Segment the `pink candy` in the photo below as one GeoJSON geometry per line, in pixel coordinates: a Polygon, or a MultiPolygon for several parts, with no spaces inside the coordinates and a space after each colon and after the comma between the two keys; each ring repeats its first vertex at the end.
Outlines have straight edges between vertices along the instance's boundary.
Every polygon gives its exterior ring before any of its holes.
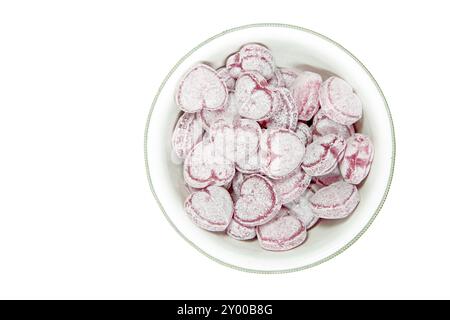
{"type": "Polygon", "coordinates": [[[235,175],[232,181],[232,191],[233,193],[236,197],[236,199],[233,198],[233,200],[237,200],[237,199],[240,195],[240,190],[243,182],[246,176],[242,173],[238,171],[235,175]]]}
{"type": "Polygon", "coordinates": [[[358,96],[353,92],[353,88],[348,83],[341,79],[336,77],[331,77],[322,84],[319,94],[320,105],[326,116],[334,121],[344,125],[351,125],[360,119],[362,115],[362,103],[358,96]]]}
{"type": "Polygon", "coordinates": [[[236,79],[239,77],[242,71],[241,62],[239,52],[236,53],[231,55],[227,58],[226,63],[226,68],[229,72],[230,76],[236,79]]]}
{"type": "Polygon", "coordinates": [[[270,79],[273,77],[275,70],[274,60],[270,50],[263,46],[258,44],[247,44],[240,49],[240,51],[228,57],[226,63],[226,67],[232,77],[237,78],[242,74],[240,73],[247,71],[256,72],[262,75],[266,79],[270,79]]]}
{"type": "Polygon", "coordinates": [[[305,192],[293,201],[284,205],[290,210],[290,213],[298,218],[306,228],[307,230],[311,228],[316,225],[319,219],[314,213],[311,208],[311,205],[309,200],[311,196],[315,194],[315,189],[314,187],[308,188],[305,192]]]}
{"type": "Polygon", "coordinates": [[[235,173],[235,167],[233,162],[218,154],[216,152],[213,144],[209,142],[201,142],[194,147],[185,160],[184,165],[184,179],[188,185],[194,188],[204,188],[211,185],[222,186],[231,182],[235,173]]]}
{"type": "Polygon", "coordinates": [[[217,153],[223,155],[228,159],[232,161],[239,162],[254,156],[258,153],[259,145],[261,134],[261,130],[257,122],[247,119],[236,119],[231,125],[224,121],[220,120],[215,122],[212,126],[210,132],[210,138],[213,142],[217,153]]]}
{"type": "Polygon", "coordinates": [[[351,125],[348,126],[340,124],[328,118],[321,109],[315,116],[313,120],[312,128],[312,132],[313,138],[321,137],[330,134],[334,134],[341,137],[345,140],[347,139],[355,133],[354,127],[351,125]]]}
{"type": "Polygon", "coordinates": [[[307,234],[306,229],[302,222],[294,216],[290,215],[283,215],[278,217],[264,225],[257,227],[257,238],[262,248],[273,251],[284,251],[292,249],[303,243],[306,239],[307,234]]]}
{"type": "Polygon", "coordinates": [[[241,224],[245,226],[252,227],[264,224],[271,220],[278,212],[281,206],[280,202],[271,182],[266,178],[260,175],[254,175],[247,177],[242,183],[239,197],[235,204],[234,211],[235,212],[234,219],[241,224]]]}
{"type": "Polygon", "coordinates": [[[299,166],[296,170],[287,177],[282,179],[273,180],[274,189],[278,196],[281,204],[285,204],[290,202],[297,198],[305,192],[311,181],[311,177],[304,172],[299,166]]]}
{"type": "Polygon", "coordinates": [[[219,231],[224,231],[228,226],[230,224],[233,212],[233,202],[227,190],[221,187],[210,186],[204,190],[192,193],[185,202],[185,207],[186,211],[191,217],[194,223],[205,230],[218,232],[219,231]]]}
{"type": "Polygon", "coordinates": [[[247,159],[258,154],[259,146],[262,133],[261,129],[257,122],[252,120],[246,119],[239,119],[234,122],[235,138],[235,148],[236,160],[247,159]]]}
{"type": "Polygon", "coordinates": [[[222,120],[229,124],[233,124],[234,120],[239,118],[239,115],[237,111],[237,103],[234,93],[230,93],[227,102],[223,109],[215,110],[202,109],[198,114],[202,124],[203,128],[208,131],[213,124],[213,123],[217,121],[222,120]]]}
{"type": "Polygon", "coordinates": [[[283,76],[280,70],[281,69],[275,69],[273,76],[268,82],[270,86],[275,87],[273,88],[280,87],[285,87],[285,84],[283,76]]]}
{"type": "Polygon", "coordinates": [[[248,227],[241,224],[237,221],[234,218],[229,225],[227,229],[227,234],[234,239],[243,241],[244,240],[250,240],[255,238],[256,236],[256,228],[254,227],[248,227]]]}
{"type": "Polygon", "coordinates": [[[336,166],[330,173],[323,175],[314,177],[313,179],[314,183],[315,183],[320,186],[328,186],[336,182],[343,180],[343,178],[340,171],[338,166],[336,166]]]}
{"type": "Polygon", "coordinates": [[[226,86],[229,90],[234,90],[235,82],[235,81],[234,77],[232,77],[228,69],[224,67],[217,69],[217,74],[221,80],[222,79],[225,82],[226,86]]]}
{"type": "Polygon", "coordinates": [[[290,88],[294,82],[297,78],[299,74],[298,70],[286,68],[281,68],[280,70],[281,76],[283,80],[283,83],[286,88],[290,88]]]}
{"type": "Polygon", "coordinates": [[[354,211],[359,202],[359,195],[357,187],[344,181],[340,181],[319,190],[310,198],[311,209],[317,217],[327,219],[341,219],[346,217],[354,211]]]}
{"type": "Polygon", "coordinates": [[[293,132],[286,129],[267,129],[262,136],[260,146],[260,156],[262,171],[269,177],[273,179],[280,179],[287,176],[300,166],[305,153],[305,148],[299,137],[293,132]]]}
{"type": "Polygon", "coordinates": [[[276,88],[280,88],[282,87],[290,89],[300,73],[296,70],[294,69],[282,68],[276,68],[274,72],[273,77],[269,80],[269,84],[273,87],[276,88]]]}
{"type": "Polygon", "coordinates": [[[182,114],[177,123],[172,136],[172,147],[175,153],[180,159],[184,159],[187,155],[194,147],[201,140],[203,132],[201,121],[198,115],[189,113],[182,114]]]}
{"type": "Polygon", "coordinates": [[[321,176],[330,173],[335,168],[342,157],[346,146],[345,140],[333,134],[330,134],[316,139],[311,144],[307,146],[302,166],[303,170],[308,174],[312,176],[321,176]]]}
{"type": "Polygon", "coordinates": [[[284,88],[278,88],[273,90],[273,106],[274,108],[271,115],[270,119],[268,119],[265,125],[267,129],[274,129],[283,128],[291,130],[295,130],[297,125],[298,117],[297,109],[295,105],[292,97],[288,89],[284,88]]]}
{"type": "Polygon", "coordinates": [[[311,143],[313,139],[312,135],[311,130],[308,126],[308,125],[304,123],[299,121],[297,125],[297,130],[296,128],[295,132],[305,146],[311,143]]]}
{"type": "Polygon", "coordinates": [[[322,83],[322,79],[320,75],[312,72],[305,71],[299,75],[295,81],[290,88],[293,98],[295,104],[298,110],[298,119],[303,121],[307,121],[311,119],[317,112],[319,108],[319,90],[322,83]]]}
{"type": "Polygon", "coordinates": [[[212,110],[220,109],[224,107],[228,98],[228,91],[225,83],[219,76],[215,70],[208,66],[203,64],[200,64],[189,70],[180,83],[177,90],[176,98],[176,102],[180,109],[189,113],[193,113],[201,110],[204,108],[212,110]]]}
{"type": "Polygon", "coordinates": [[[219,120],[214,122],[209,131],[209,139],[213,144],[215,153],[224,157],[229,160],[233,162],[235,161],[235,147],[236,149],[235,138],[234,123],[229,123],[223,120],[219,120]]]}
{"type": "Polygon", "coordinates": [[[187,190],[189,194],[185,202],[185,211],[196,225],[208,231],[221,232],[236,240],[250,241],[256,237],[262,249],[273,251],[290,250],[302,244],[307,239],[307,230],[313,227],[321,219],[341,219],[350,215],[360,202],[358,188],[369,173],[374,155],[374,147],[368,136],[355,132],[353,124],[362,117],[362,103],[348,83],[337,77],[331,77],[322,82],[322,76],[312,72],[277,67],[269,49],[262,45],[251,43],[244,46],[226,59],[225,66],[216,70],[204,64],[198,64],[188,71],[180,82],[175,95],[176,104],[183,111],[173,131],[172,140],[173,153],[183,161],[183,174],[187,190]]]}
{"type": "Polygon", "coordinates": [[[353,136],[347,139],[347,147],[344,156],[339,165],[339,167],[345,181],[352,184],[359,184],[368,175],[374,156],[374,150],[372,142],[368,136],[361,134],[354,134],[353,136]]]}
{"type": "Polygon", "coordinates": [[[247,156],[249,157],[241,158],[236,160],[236,170],[240,172],[245,174],[260,173],[261,171],[261,164],[259,156],[259,154],[254,154],[252,155],[247,156]]]}
{"type": "Polygon", "coordinates": [[[242,70],[247,71],[252,71],[257,72],[267,79],[271,79],[274,73],[275,69],[274,60],[272,55],[270,51],[265,47],[258,44],[249,44],[242,47],[239,53],[240,61],[242,70]]]}
{"type": "Polygon", "coordinates": [[[273,92],[268,88],[268,84],[265,78],[259,74],[254,72],[245,72],[240,75],[235,84],[235,93],[238,105],[238,112],[242,117],[255,120],[261,120],[269,118],[273,110],[273,92]]]}

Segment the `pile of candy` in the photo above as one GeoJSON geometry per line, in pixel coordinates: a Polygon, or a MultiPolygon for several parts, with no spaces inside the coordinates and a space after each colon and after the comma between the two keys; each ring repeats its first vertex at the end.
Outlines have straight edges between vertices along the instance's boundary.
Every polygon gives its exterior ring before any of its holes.
{"type": "Polygon", "coordinates": [[[368,175],[374,155],[373,145],[368,136],[355,132],[354,124],[362,117],[362,103],[349,84],[335,75],[322,82],[321,75],[311,72],[276,67],[273,56],[269,49],[259,44],[247,44],[226,60],[226,66],[216,70],[204,64],[200,64],[190,69],[181,81],[176,92],[176,103],[183,112],[174,130],[172,143],[175,154],[184,161],[183,166],[184,178],[190,193],[185,203],[186,211],[196,225],[208,231],[225,232],[236,240],[249,240],[257,237],[262,248],[275,251],[289,250],[303,243],[309,230],[321,219],[343,219],[354,211],[359,202],[358,186],[368,175]]]}

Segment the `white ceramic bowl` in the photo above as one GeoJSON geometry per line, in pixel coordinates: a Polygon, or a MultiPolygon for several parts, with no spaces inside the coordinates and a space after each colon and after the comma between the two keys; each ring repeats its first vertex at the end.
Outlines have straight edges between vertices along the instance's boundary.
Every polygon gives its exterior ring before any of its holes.
{"type": "Polygon", "coordinates": [[[180,235],[198,250],[215,261],[240,270],[253,272],[272,273],[295,271],[314,266],[328,260],[342,252],[358,239],[370,225],[380,210],[387,195],[393,173],[395,154],[395,144],[393,124],[387,103],[375,80],[362,63],[344,48],[330,39],[309,30],[294,26],[275,24],[256,24],[231,29],[206,40],[188,53],[174,66],[162,83],[151,107],[145,134],[145,152],[147,171],[151,189],[166,218],[180,235]],[[335,74],[349,82],[362,100],[364,105],[364,118],[358,125],[358,130],[370,136],[375,146],[375,155],[371,171],[360,192],[361,200],[355,212],[346,219],[335,221],[323,221],[309,232],[307,241],[299,247],[285,252],[272,252],[261,249],[257,241],[245,242],[235,240],[225,235],[205,231],[195,226],[184,212],[183,203],[188,194],[184,184],[181,165],[175,164],[171,158],[171,135],[179,113],[174,101],[175,88],[182,75],[192,66],[200,62],[206,62],[216,68],[223,65],[227,56],[248,42],[257,42],[268,46],[272,51],[278,66],[299,68],[319,72],[326,78],[331,74],[335,74]]]}

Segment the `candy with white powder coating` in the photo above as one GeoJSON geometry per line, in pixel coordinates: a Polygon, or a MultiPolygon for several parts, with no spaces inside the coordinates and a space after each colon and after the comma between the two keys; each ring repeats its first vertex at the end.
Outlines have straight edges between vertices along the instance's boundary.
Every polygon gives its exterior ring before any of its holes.
{"type": "Polygon", "coordinates": [[[362,103],[359,97],[354,92],[352,87],[345,81],[337,77],[334,76],[327,79],[326,81],[322,83],[319,93],[319,99],[321,107],[327,117],[328,117],[334,121],[344,125],[351,125],[359,120],[362,116],[362,103]]]}
{"type": "Polygon", "coordinates": [[[299,137],[292,131],[285,129],[268,129],[262,133],[260,148],[260,158],[262,171],[269,177],[273,179],[280,179],[286,177],[299,167],[305,154],[305,148],[299,137]]]}
{"type": "Polygon", "coordinates": [[[225,83],[219,76],[215,70],[208,66],[203,64],[199,64],[188,71],[179,84],[176,93],[176,102],[180,109],[189,113],[196,113],[204,108],[212,110],[217,110],[224,107],[228,98],[228,91],[225,83]]]}
{"type": "Polygon", "coordinates": [[[197,143],[201,141],[203,133],[202,123],[197,114],[187,113],[183,113],[179,119],[176,125],[172,135],[172,147],[177,157],[184,159],[197,143]]]}
{"type": "Polygon", "coordinates": [[[274,76],[275,68],[274,60],[272,54],[269,49],[264,46],[257,44],[248,44],[243,46],[239,52],[240,62],[242,70],[246,71],[250,71],[257,72],[262,75],[266,79],[270,79],[274,76]]]}
{"type": "Polygon", "coordinates": [[[360,184],[367,176],[371,167],[374,155],[374,148],[370,138],[366,135],[357,133],[347,139],[347,147],[343,157],[339,164],[339,168],[344,180],[347,182],[354,184],[360,184]]]}
{"type": "Polygon", "coordinates": [[[333,134],[331,134],[318,138],[307,146],[302,165],[303,170],[308,174],[312,176],[321,176],[330,173],[335,168],[342,157],[346,146],[345,140],[333,134]]]}
{"type": "Polygon", "coordinates": [[[301,167],[299,166],[295,171],[288,176],[281,179],[273,180],[274,189],[278,196],[282,205],[290,202],[302,195],[308,187],[311,181],[311,177],[305,173],[301,167]]]}
{"type": "Polygon", "coordinates": [[[246,177],[241,186],[240,195],[234,206],[234,219],[244,226],[252,227],[264,224],[266,223],[276,216],[281,206],[280,202],[271,182],[266,178],[260,175],[254,174],[246,177]]]}
{"type": "Polygon", "coordinates": [[[223,231],[227,228],[231,221],[233,212],[233,203],[230,195],[227,190],[221,187],[211,186],[205,189],[195,192],[189,195],[185,202],[185,210],[195,224],[205,230],[217,232],[223,231]]]}
{"type": "Polygon", "coordinates": [[[233,162],[218,154],[215,151],[214,145],[208,141],[202,141],[196,145],[186,158],[184,164],[183,169],[184,179],[188,185],[194,188],[204,188],[211,185],[222,186],[227,185],[233,179],[235,172],[235,167],[233,162]]]}
{"type": "Polygon", "coordinates": [[[317,112],[319,108],[319,90],[322,83],[322,79],[320,75],[316,73],[306,71],[299,74],[294,83],[291,85],[290,90],[292,94],[293,100],[298,111],[298,119],[304,121],[309,121],[317,112]]]}
{"type": "Polygon", "coordinates": [[[232,219],[227,229],[227,234],[234,239],[242,241],[254,239],[256,236],[256,229],[257,228],[253,227],[244,226],[234,219],[232,219]]]}
{"type": "Polygon", "coordinates": [[[309,198],[316,193],[314,186],[306,190],[303,194],[293,201],[284,205],[289,209],[291,214],[295,215],[303,224],[307,230],[313,227],[320,220],[313,212],[311,208],[309,198]]]}
{"type": "Polygon", "coordinates": [[[326,187],[324,187],[317,191],[314,195],[310,197],[311,209],[317,217],[327,219],[341,219],[346,217],[354,211],[360,200],[358,191],[355,185],[350,184],[344,181],[340,181],[326,187]]]}
{"type": "Polygon", "coordinates": [[[336,122],[328,118],[323,111],[324,110],[320,110],[315,116],[311,128],[313,139],[324,136],[330,134],[334,134],[341,137],[345,140],[352,136],[355,132],[353,125],[343,125],[336,122]]]}
{"type": "Polygon", "coordinates": [[[235,94],[237,101],[238,112],[242,117],[255,120],[261,120],[268,119],[271,115],[273,111],[273,92],[268,86],[266,79],[261,75],[255,72],[243,72],[236,81],[235,88],[235,94]]]}
{"type": "Polygon", "coordinates": [[[299,121],[296,128],[295,132],[305,146],[308,144],[310,144],[312,141],[312,135],[311,130],[308,126],[308,125],[300,121],[299,121]]]}
{"type": "Polygon", "coordinates": [[[276,218],[266,224],[257,227],[257,236],[260,246],[264,249],[272,251],[284,251],[292,249],[302,244],[306,240],[307,234],[306,228],[299,219],[292,215],[283,215],[276,218]]]}
{"type": "Polygon", "coordinates": [[[283,128],[291,130],[295,130],[297,126],[298,118],[298,112],[293,100],[291,94],[288,89],[284,88],[274,88],[273,91],[273,111],[271,117],[265,122],[265,127],[269,129],[274,129],[283,128]]]}

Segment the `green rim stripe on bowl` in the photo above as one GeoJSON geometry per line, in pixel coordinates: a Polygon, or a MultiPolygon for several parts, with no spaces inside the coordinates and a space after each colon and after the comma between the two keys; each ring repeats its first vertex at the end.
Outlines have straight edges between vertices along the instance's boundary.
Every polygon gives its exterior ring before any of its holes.
{"type": "Polygon", "coordinates": [[[364,65],[351,53],[341,45],[333,40],[317,32],[301,27],[292,25],[275,23],[261,23],[257,24],[251,24],[233,28],[222,32],[204,41],[191,50],[179,60],[166,76],[160,86],[152,102],[146,123],[144,137],[144,151],[146,171],[150,188],[160,208],[171,225],[182,238],[200,252],[212,260],[228,267],[241,271],[263,274],[273,274],[288,273],[308,269],[323,263],[337,256],[346,250],[362,236],[374,221],[381,209],[386,199],[392,182],[394,171],[396,152],[396,145],[394,127],[391,113],[385,97],[380,87],[372,75],[364,65]],[[390,173],[384,194],[380,203],[369,221],[359,233],[354,238],[341,248],[334,253],[313,263],[299,267],[279,270],[257,270],[239,267],[225,262],[210,255],[201,249],[191,241],[183,234],[180,231],[170,219],[162,205],[153,187],[147,155],[148,129],[150,124],[152,113],[161,92],[167,81],[173,73],[193,52],[217,38],[230,33],[245,29],[263,27],[289,28],[307,32],[319,37],[333,44],[341,49],[345,52],[362,67],[369,76],[377,88],[384,101],[384,103],[390,122],[392,141],[392,155],[390,173]]]}

